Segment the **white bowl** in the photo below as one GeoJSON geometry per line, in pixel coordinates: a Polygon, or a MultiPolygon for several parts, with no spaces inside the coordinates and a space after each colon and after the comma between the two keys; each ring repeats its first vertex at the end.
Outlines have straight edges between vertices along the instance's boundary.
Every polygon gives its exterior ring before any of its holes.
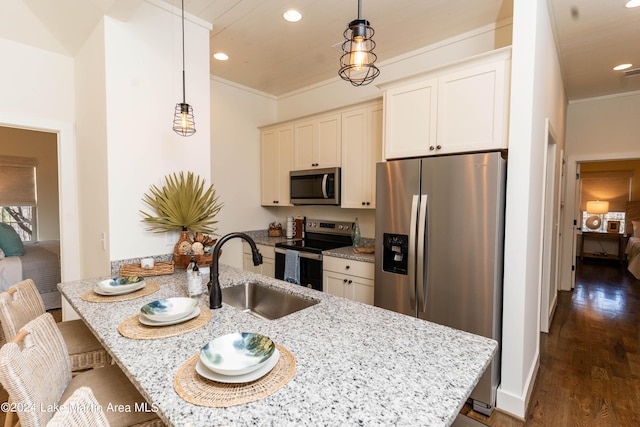
{"type": "Polygon", "coordinates": [[[144,287],[144,277],[132,276],[126,277],[119,277],[111,279],[104,280],[96,284],[96,288],[104,293],[124,293],[130,291],[136,290],[144,287]]]}
{"type": "Polygon", "coordinates": [[[260,368],[273,354],[275,349],[275,345],[271,339],[265,336],[254,333],[241,332],[225,335],[212,340],[203,347],[200,352],[200,359],[205,366],[212,371],[223,375],[234,376],[246,374],[260,368]]]}
{"type": "Polygon", "coordinates": [[[167,298],[154,301],[143,306],[140,310],[142,315],[153,321],[166,322],[182,318],[193,312],[198,303],[198,300],[186,297],[175,297],[173,298],[167,298]]]}
{"type": "Polygon", "coordinates": [[[259,364],[257,368],[249,373],[231,376],[227,375],[223,375],[215,372],[206,367],[201,360],[198,361],[195,368],[197,373],[203,377],[215,381],[225,383],[245,383],[257,380],[269,373],[275,366],[279,360],[280,354],[277,347],[270,358],[259,364]]]}

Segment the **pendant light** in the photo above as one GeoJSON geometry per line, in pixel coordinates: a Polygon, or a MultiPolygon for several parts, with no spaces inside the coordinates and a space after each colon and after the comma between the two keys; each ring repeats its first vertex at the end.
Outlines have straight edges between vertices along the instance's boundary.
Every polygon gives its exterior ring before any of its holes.
{"type": "Polygon", "coordinates": [[[191,136],[196,132],[192,106],[186,103],[185,86],[185,60],[184,37],[184,0],[182,0],[182,77],[183,101],[176,104],[173,122],[173,130],[178,134],[182,136],[191,136]]]}
{"type": "Polygon", "coordinates": [[[369,84],[379,75],[380,71],[374,64],[377,58],[376,54],[372,52],[375,47],[375,43],[372,39],[374,31],[369,22],[361,18],[361,0],[358,0],[358,19],[351,21],[344,33],[345,40],[342,45],[343,54],[340,59],[341,65],[339,72],[341,78],[350,82],[355,86],[360,86],[369,84]]]}

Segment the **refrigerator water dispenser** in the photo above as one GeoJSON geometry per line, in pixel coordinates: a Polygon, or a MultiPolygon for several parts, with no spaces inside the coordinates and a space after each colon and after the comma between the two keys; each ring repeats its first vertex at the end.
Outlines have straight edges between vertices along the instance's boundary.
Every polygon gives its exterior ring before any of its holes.
{"type": "Polygon", "coordinates": [[[407,275],[408,271],[408,258],[409,236],[405,235],[384,233],[383,242],[383,270],[392,273],[407,275]]]}

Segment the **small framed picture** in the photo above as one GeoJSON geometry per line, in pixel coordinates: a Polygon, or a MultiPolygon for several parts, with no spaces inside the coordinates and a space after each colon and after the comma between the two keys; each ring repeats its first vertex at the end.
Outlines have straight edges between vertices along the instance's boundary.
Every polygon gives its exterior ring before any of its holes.
{"type": "Polygon", "coordinates": [[[613,233],[619,233],[620,231],[620,221],[608,221],[607,227],[607,231],[613,233]]]}

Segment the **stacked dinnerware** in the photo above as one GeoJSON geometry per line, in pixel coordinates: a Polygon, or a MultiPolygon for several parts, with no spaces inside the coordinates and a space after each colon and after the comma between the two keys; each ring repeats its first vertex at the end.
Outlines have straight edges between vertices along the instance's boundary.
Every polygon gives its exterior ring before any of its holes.
{"type": "Polygon", "coordinates": [[[175,297],[157,300],[149,303],[140,308],[139,322],[148,326],[166,326],[181,323],[194,318],[200,314],[200,308],[197,306],[198,300],[192,298],[182,297],[175,297]]]}
{"type": "Polygon", "coordinates": [[[145,284],[143,277],[133,276],[129,276],[127,277],[120,277],[104,280],[95,284],[94,291],[98,294],[107,296],[127,294],[138,290],[144,288],[145,284]]]}

